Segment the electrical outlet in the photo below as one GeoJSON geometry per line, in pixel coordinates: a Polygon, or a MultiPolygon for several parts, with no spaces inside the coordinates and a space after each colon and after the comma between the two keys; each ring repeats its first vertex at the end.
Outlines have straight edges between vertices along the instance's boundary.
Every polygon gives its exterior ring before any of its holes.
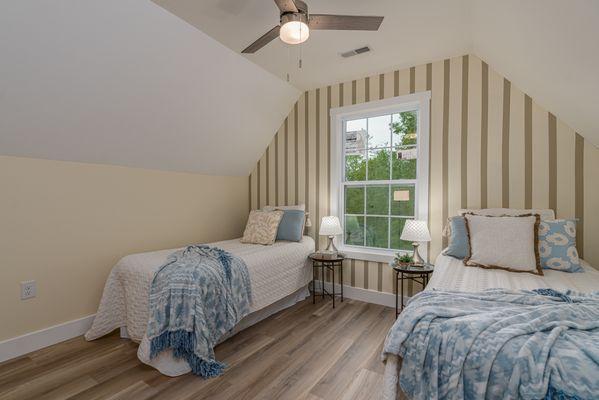
{"type": "Polygon", "coordinates": [[[23,300],[36,297],[37,293],[36,281],[30,280],[32,281],[24,281],[20,283],[21,287],[21,300],[23,300]]]}

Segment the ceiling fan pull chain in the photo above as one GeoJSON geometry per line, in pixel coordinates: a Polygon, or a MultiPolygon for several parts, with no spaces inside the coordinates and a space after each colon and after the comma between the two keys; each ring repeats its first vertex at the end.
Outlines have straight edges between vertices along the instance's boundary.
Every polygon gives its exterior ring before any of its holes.
{"type": "Polygon", "coordinates": [[[299,69],[303,68],[302,67],[302,50],[303,44],[300,44],[299,47],[299,60],[298,65],[299,63],[299,69]]]}
{"type": "Polygon", "coordinates": [[[289,72],[291,63],[290,60],[290,49],[288,45],[287,47],[288,56],[287,69],[286,78],[287,82],[290,82],[290,74],[289,72]]]}

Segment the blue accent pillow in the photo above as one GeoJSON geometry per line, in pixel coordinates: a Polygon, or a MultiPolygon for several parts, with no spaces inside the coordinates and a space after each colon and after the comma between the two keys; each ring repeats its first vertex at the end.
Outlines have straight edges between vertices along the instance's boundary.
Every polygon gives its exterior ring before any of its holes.
{"type": "Polygon", "coordinates": [[[282,240],[298,242],[302,240],[305,218],[305,212],[302,210],[283,210],[284,214],[280,222],[277,233],[276,240],[282,240]]]}
{"type": "Polygon", "coordinates": [[[449,245],[443,254],[459,259],[463,259],[469,256],[470,251],[469,248],[469,241],[464,216],[456,216],[449,219],[450,231],[449,245]]]}
{"type": "Polygon", "coordinates": [[[541,266],[545,269],[550,269],[568,272],[583,272],[584,270],[580,262],[576,246],[576,224],[575,220],[551,220],[547,221],[541,221],[539,228],[539,243],[538,248],[541,260],[541,266]]]}

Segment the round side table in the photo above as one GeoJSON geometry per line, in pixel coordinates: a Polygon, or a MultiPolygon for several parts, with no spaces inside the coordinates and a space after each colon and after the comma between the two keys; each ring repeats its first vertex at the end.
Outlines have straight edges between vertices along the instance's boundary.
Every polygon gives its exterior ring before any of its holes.
{"type": "Polygon", "coordinates": [[[343,268],[342,263],[345,258],[341,253],[334,256],[321,253],[312,253],[309,257],[312,262],[313,268],[312,293],[313,293],[313,305],[316,301],[316,295],[315,284],[318,278],[318,270],[320,269],[321,293],[317,293],[323,297],[323,300],[325,296],[330,296],[332,299],[333,308],[335,308],[335,297],[339,295],[335,293],[335,267],[338,267],[339,271],[339,284],[341,288],[340,298],[343,303],[343,268]],[[324,278],[325,270],[328,270],[332,272],[332,293],[327,291],[324,286],[324,278]]]}
{"type": "Polygon", "coordinates": [[[423,265],[416,265],[408,263],[398,263],[394,261],[389,264],[395,273],[395,304],[396,318],[404,307],[404,297],[403,280],[410,280],[421,284],[425,288],[435,267],[431,264],[427,263],[423,265]],[[401,297],[401,309],[399,306],[399,297],[401,297]]]}

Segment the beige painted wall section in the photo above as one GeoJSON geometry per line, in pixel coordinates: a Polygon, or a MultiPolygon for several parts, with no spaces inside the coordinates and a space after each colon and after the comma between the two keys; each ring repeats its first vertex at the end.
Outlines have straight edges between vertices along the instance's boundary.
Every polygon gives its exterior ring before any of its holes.
{"type": "Polygon", "coordinates": [[[178,247],[191,243],[208,242],[241,236],[248,213],[248,177],[225,177],[35,159],[8,157],[0,157],[0,285],[0,340],[9,338],[95,313],[105,281],[113,265],[126,254],[178,247]],[[19,281],[37,280],[38,291],[37,298],[21,301],[19,281]]]}
{"type": "MultiPolygon", "coordinates": [[[[599,268],[599,214],[594,210],[599,202],[599,186],[595,182],[599,166],[599,150],[520,90],[476,56],[465,55],[405,69],[334,84],[306,92],[301,96],[283,123],[250,176],[250,202],[253,209],[269,204],[306,203],[313,223],[310,233],[321,247],[326,243],[318,235],[319,219],[329,213],[329,192],[338,189],[329,187],[330,165],[330,138],[329,109],[427,90],[431,90],[430,173],[430,196],[429,223],[431,232],[430,255],[433,261],[445,245],[442,230],[448,216],[455,215],[460,208],[498,207],[527,208],[554,208],[559,218],[576,218],[580,219],[578,247],[584,258],[599,268]]],[[[392,292],[393,282],[389,266],[366,260],[346,260],[344,275],[347,285],[378,291],[392,292]]]]}

